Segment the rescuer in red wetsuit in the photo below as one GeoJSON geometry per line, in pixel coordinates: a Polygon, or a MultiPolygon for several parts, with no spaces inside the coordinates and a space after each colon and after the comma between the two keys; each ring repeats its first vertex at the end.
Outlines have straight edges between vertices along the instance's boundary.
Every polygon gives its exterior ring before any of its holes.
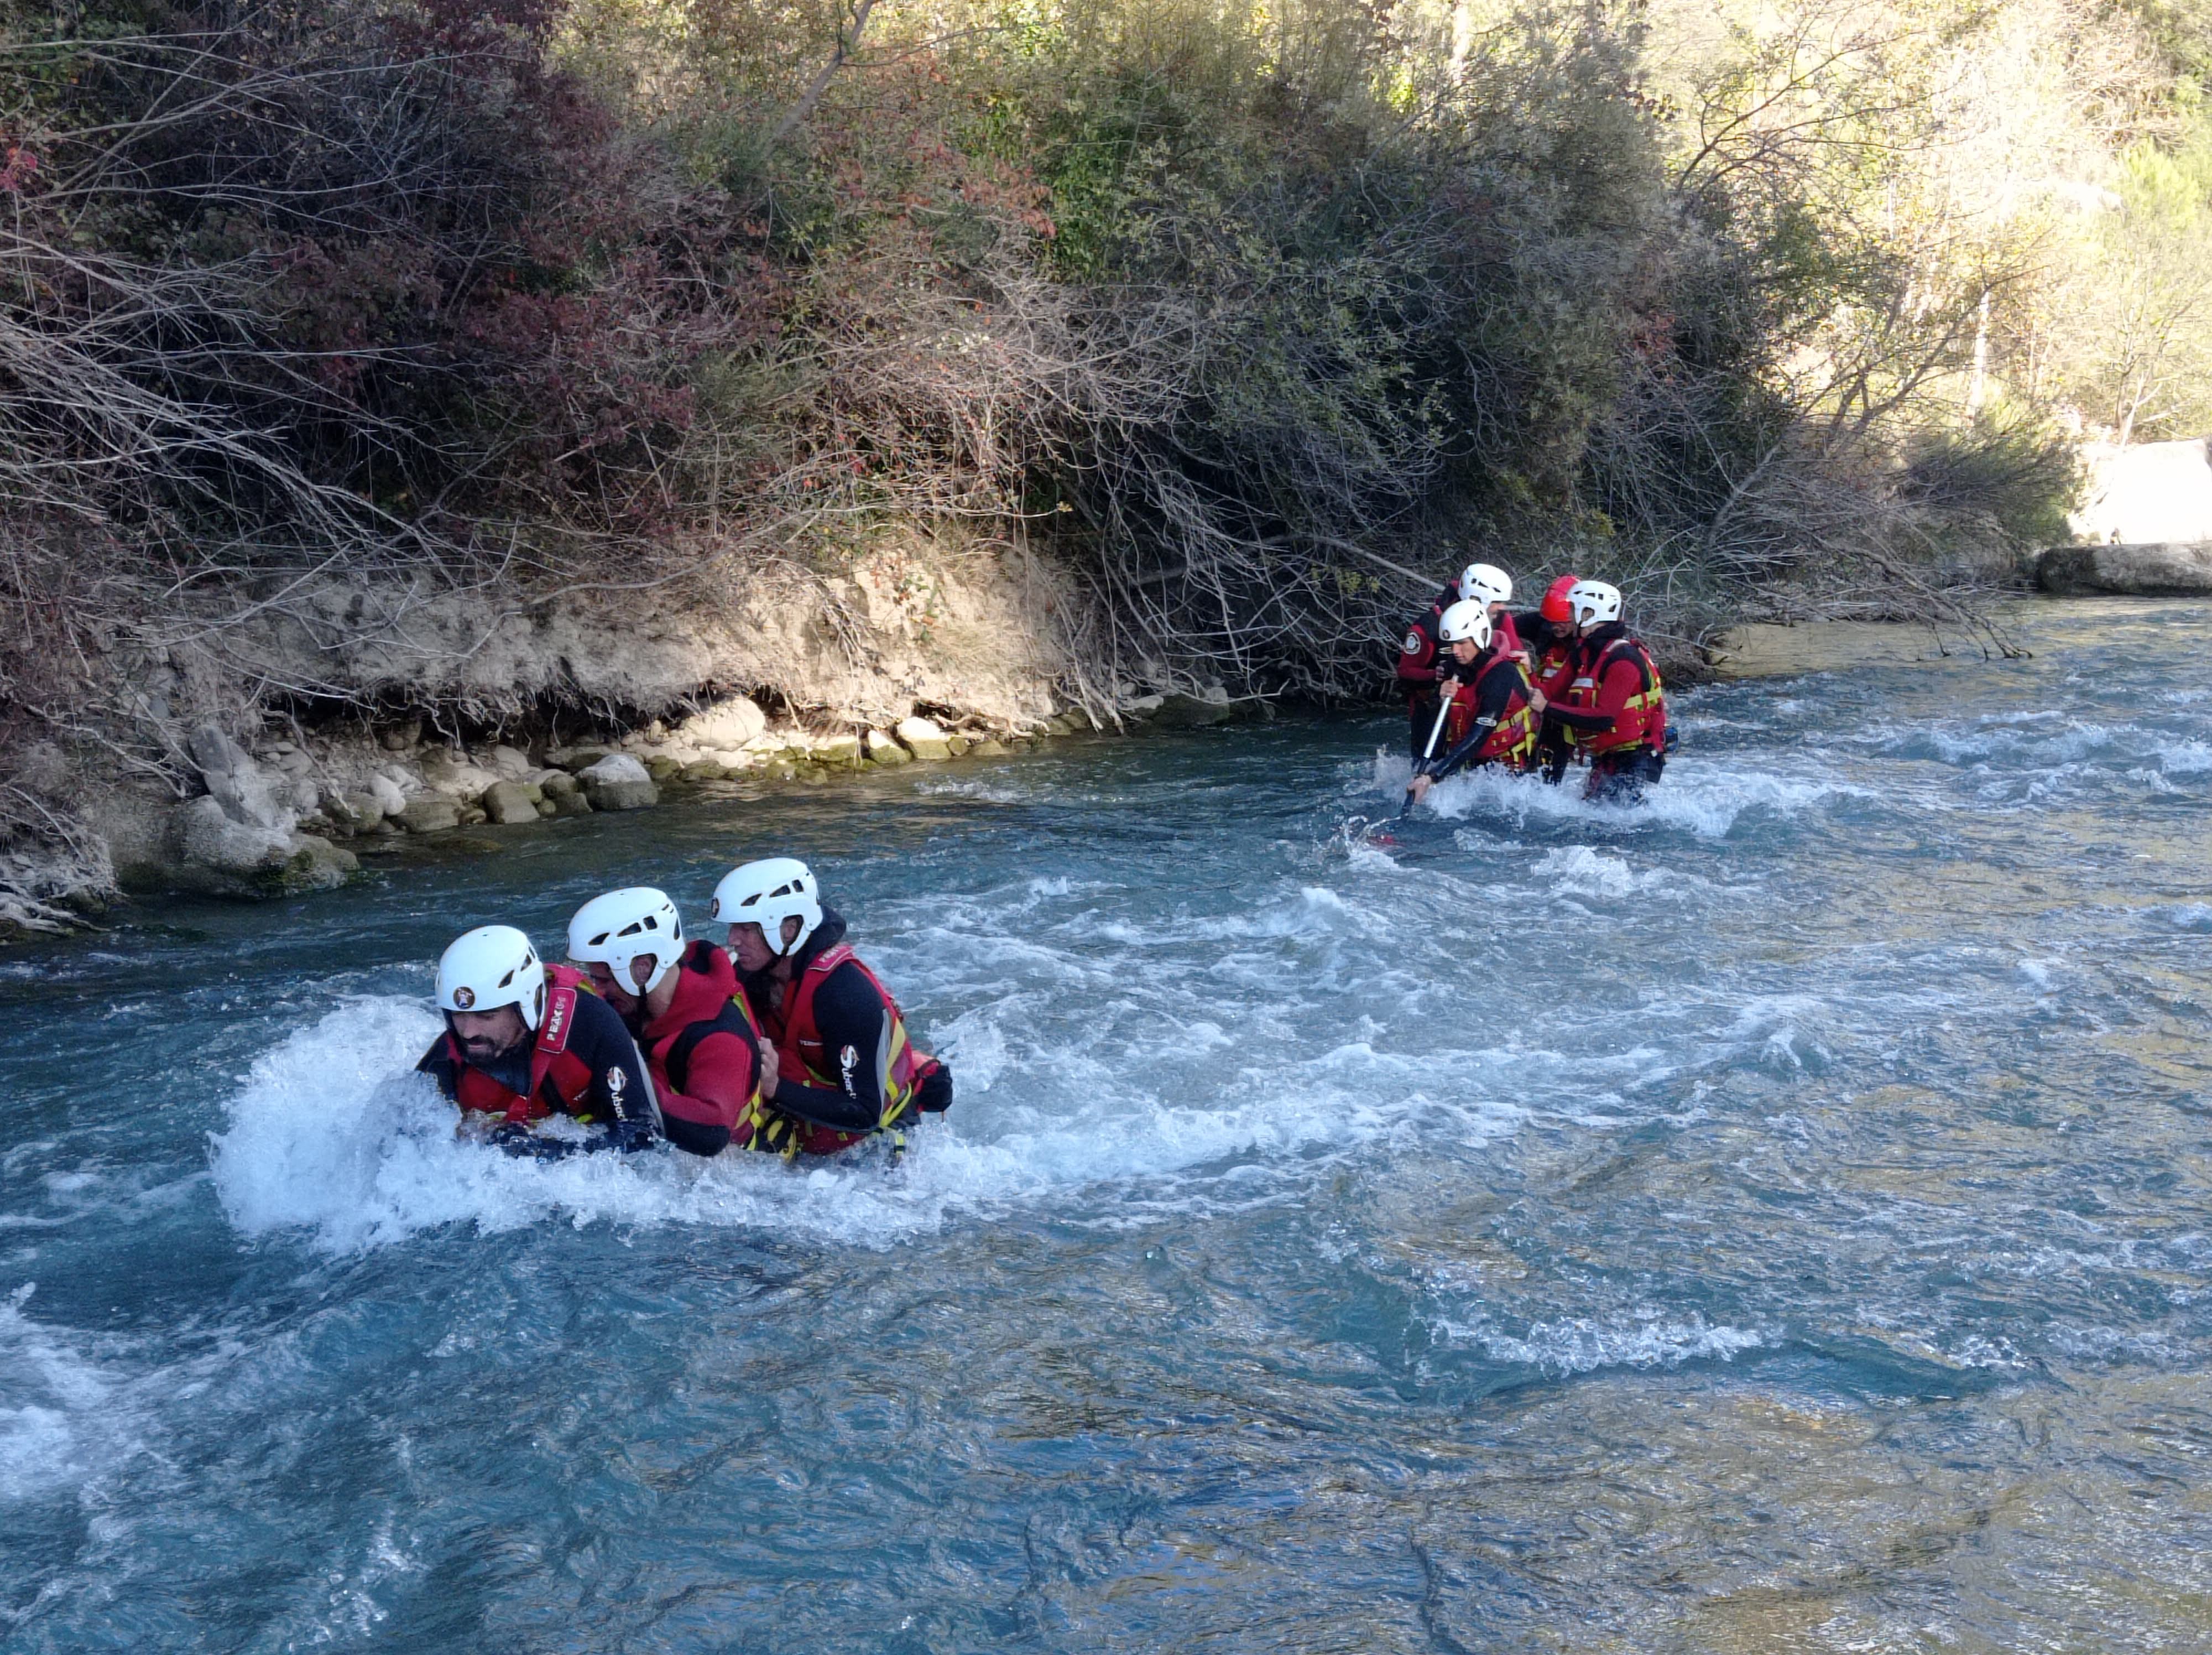
{"type": "Polygon", "coordinates": [[[545,967],[524,934],[512,927],[489,925],[465,934],[447,948],[439,964],[435,994],[448,1028],[416,1066],[468,1115],[498,1116],[491,1139],[511,1153],[555,1159],[579,1149],[641,1150],[659,1134],[659,1117],[637,1048],[615,1009],[590,992],[580,973],[563,966],[545,967]],[[599,1137],[585,1143],[538,1135],[532,1124],[557,1114],[602,1127],[599,1137]]]}
{"type": "MultiPolygon", "coordinates": [[[[1550,704],[1564,698],[1579,642],[1569,608],[1569,594],[1581,578],[1571,573],[1556,578],[1549,586],[1538,611],[1520,618],[1522,636],[1528,652],[1528,668],[1534,706],[1540,715],[1546,715],[1550,704]]],[[[1563,723],[1545,715],[1540,726],[1535,760],[1549,782],[1558,782],[1572,757],[1572,746],[1563,723]]]]}
{"type": "Polygon", "coordinates": [[[745,864],[725,877],[714,892],[712,916],[729,925],[728,945],[757,1023],[775,1043],[777,1065],[761,1081],[768,1117],[752,1147],[816,1154],[834,1153],[878,1132],[899,1136],[918,1113],[940,1112],[952,1101],[951,1074],[943,1063],[913,1047],[896,1001],[844,941],[844,919],[821,905],[813,875],[802,861],[782,856],[745,864]]]}
{"type": "Polygon", "coordinates": [[[1463,601],[1446,611],[1439,630],[1451,653],[1439,686],[1453,698],[1443,732],[1448,752],[1414,776],[1412,785],[1413,801],[1418,803],[1433,784],[1462,767],[1475,768],[1495,764],[1516,771],[1525,768],[1536,740],[1535,709],[1520,654],[1508,651],[1504,639],[1492,634],[1490,618],[1480,603],[1463,601]]]}
{"type": "Polygon", "coordinates": [[[763,1120],[758,1079],[769,1062],[726,955],[703,939],[686,943],[673,901],[656,888],[632,887],[605,893],[580,909],[568,927],[568,953],[636,1037],[654,1086],[665,1135],[676,1147],[711,1157],[732,1144],[746,1147],[763,1120]]]}
{"type": "Polygon", "coordinates": [[[1566,728],[1577,751],[1589,759],[1591,772],[1584,796],[1595,800],[1632,803],[1663,775],[1667,742],[1667,712],[1660,675],[1647,649],[1620,622],[1621,593],[1608,583],[1586,580],[1573,587],[1569,602],[1579,641],[1565,694],[1549,714],[1566,728]]]}
{"type": "Polygon", "coordinates": [[[1508,653],[1518,651],[1521,646],[1511,617],[1504,611],[1513,592],[1510,577],[1492,564],[1468,564],[1455,582],[1443,589],[1427,612],[1413,618],[1405,636],[1395,672],[1401,687],[1407,695],[1412,758],[1423,759],[1439,705],[1437,682],[1444,661],[1438,629],[1443,611],[1456,602],[1474,601],[1483,605],[1497,631],[1502,620],[1508,653]]]}

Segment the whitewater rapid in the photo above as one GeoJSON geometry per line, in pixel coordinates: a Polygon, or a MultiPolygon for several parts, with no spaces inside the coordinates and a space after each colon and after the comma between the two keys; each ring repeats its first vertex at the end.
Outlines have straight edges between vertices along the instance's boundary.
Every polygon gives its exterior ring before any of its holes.
{"type": "Polygon", "coordinates": [[[1625,811],[1521,778],[1454,778],[1402,823],[1401,720],[1297,718],[884,776],[785,797],[726,788],[684,806],[518,830],[500,857],[427,864],[315,902],[249,910],[179,902],[0,963],[17,1033],[0,1160],[0,1640],[13,1647],[979,1649],[2192,1647],[2212,1539],[2196,1501],[2211,1372],[2212,688],[2201,605],[2036,610],[2021,625],[2033,654],[1701,689],[1676,698],[1686,740],[1657,790],[1625,811]],[[429,963],[462,926],[503,919],[554,945],[576,904],[614,884],[660,882],[696,923],[720,871],[777,849],[805,855],[958,1092],[896,1162],[877,1151],[821,1165],[657,1153],[525,1164],[467,1141],[412,1064],[434,1033],[429,963]]]}

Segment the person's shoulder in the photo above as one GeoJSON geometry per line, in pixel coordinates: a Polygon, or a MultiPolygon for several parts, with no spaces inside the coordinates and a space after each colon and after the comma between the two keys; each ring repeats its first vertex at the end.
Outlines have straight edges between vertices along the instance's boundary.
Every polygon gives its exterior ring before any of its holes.
{"type": "Polygon", "coordinates": [[[859,1008],[880,1005],[884,997],[869,970],[856,956],[849,953],[824,975],[816,995],[817,1006],[859,1008]]]}

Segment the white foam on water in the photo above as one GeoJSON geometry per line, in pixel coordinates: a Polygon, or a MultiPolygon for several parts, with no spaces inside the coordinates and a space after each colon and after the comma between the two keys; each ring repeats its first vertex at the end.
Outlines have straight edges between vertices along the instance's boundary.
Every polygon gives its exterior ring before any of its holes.
{"type": "Polygon", "coordinates": [[[2189,739],[2174,744],[2158,753],[2158,764],[2166,775],[2197,775],[2212,770],[2212,745],[2202,741],[2189,739]]]}
{"type": "Polygon", "coordinates": [[[299,1231],[334,1252],[383,1245],[447,1223],[498,1232],[541,1222],[738,1226],[870,1246],[885,1246],[957,1218],[1040,1205],[1064,1208],[1073,1192],[1091,1191],[1092,1216],[1110,1222],[1117,1201],[1203,1210],[1250,1204],[1256,1179],[1278,1193],[1310,1175],[1315,1153],[1340,1157],[1418,1119],[1469,1142],[1509,1130],[1525,1117],[1516,1105],[1480,1100],[1439,1107],[1419,1089],[1436,1074],[1433,1059],[1392,1056],[1354,1041],[1304,1058],[1287,1050],[1266,1069],[1243,1063],[1227,1087],[1193,1086],[1204,1105],[1170,1101],[1161,1092],[1235,1042],[1220,1026],[1124,1001],[1105,1007],[1089,1027],[1093,1050],[1066,1044],[1039,1051],[1034,1017],[1019,994],[927,1032],[956,1062],[962,1097],[951,1116],[921,1124],[896,1165],[870,1152],[827,1163],[793,1165],[736,1151],[709,1160],[661,1151],[631,1156],[587,1153],[550,1164],[517,1159],[456,1135],[456,1112],[410,1065],[441,1025],[420,1002],[394,999],[352,1000],[264,1055],[230,1105],[228,1128],[213,1135],[215,1189],[232,1224],[249,1238],[299,1231]]]}
{"type": "Polygon", "coordinates": [[[131,1373],[119,1365],[114,1341],[52,1327],[27,1313],[36,1284],[24,1282],[0,1303],[0,1506],[41,1496],[77,1483],[126,1457],[141,1445],[143,1409],[131,1373]]]}
{"type": "Polygon", "coordinates": [[[931,782],[918,784],[914,791],[921,795],[963,798],[991,804],[1012,805],[1033,802],[1041,796],[1036,791],[1006,782],[994,782],[969,779],[931,782]]]}
{"type": "Polygon", "coordinates": [[[1571,1317],[1532,1323],[1518,1336],[1492,1327],[1486,1312],[1464,1323],[1437,1316],[1430,1324],[1449,1344],[1477,1346],[1494,1361],[1532,1367],[1553,1376],[1581,1374],[1613,1367],[1674,1367],[1695,1360],[1732,1361],[1738,1354],[1768,1345],[1771,1336],[1758,1329],[1708,1323],[1699,1313],[1673,1320],[1656,1309],[1646,1308],[1626,1318],[1571,1317]]]}
{"type": "MultiPolygon", "coordinates": [[[[1634,804],[1601,803],[1583,800],[1584,773],[1572,770],[1559,786],[1551,786],[1534,775],[1515,776],[1495,769],[1455,775],[1431,789],[1417,811],[1452,821],[1476,815],[1508,818],[1522,828],[1532,822],[1567,823],[1607,828],[1658,826],[1681,829],[1705,839],[1725,838],[1747,812],[1791,819],[1837,799],[1875,797],[1865,789],[1834,781],[1789,776],[1771,768],[1745,770],[1733,755],[1726,764],[1700,759],[1670,760],[1667,776],[1634,804]]],[[[1373,786],[1401,797],[1411,771],[1408,760],[1377,754],[1373,786]]]]}
{"type": "Polygon", "coordinates": [[[1587,846],[1571,846],[1550,850],[1534,864],[1532,873],[1556,892],[1612,898],[1652,893],[1665,886],[1679,884],[1690,878],[1660,867],[1638,873],[1626,858],[1587,846]]]}

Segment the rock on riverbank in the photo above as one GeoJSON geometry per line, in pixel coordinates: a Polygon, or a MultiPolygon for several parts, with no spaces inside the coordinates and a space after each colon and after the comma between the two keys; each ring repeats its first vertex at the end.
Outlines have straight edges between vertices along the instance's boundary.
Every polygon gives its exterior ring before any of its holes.
{"type": "Polygon", "coordinates": [[[0,812],[0,936],[62,925],[120,891],[265,897],[325,888],[355,875],[360,855],[479,827],[474,845],[544,819],[648,807],[691,788],[725,782],[818,784],[872,767],[1002,756],[1051,736],[1142,721],[1206,722],[1234,711],[1218,687],[1178,696],[1176,683],[1097,683],[1078,596],[1053,569],[1018,551],[907,539],[866,553],[842,574],[815,574],[781,562],[732,575],[725,591],[671,594],[653,611],[580,592],[517,613],[471,591],[426,595],[312,583],[224,636],[226,651],[118,637],[104,647],[126,693],[74,735],[64,730],[17,751],[7,777],[22,807],[0,812]],[[257,685],[321,685],[273,709],[256,700],[257,685]]]}
{"type": "Polygon", "coordinates": [[[2212,594],[2212,542],[2094,545],[2057,547],[2042,552],[2034,564],[2034,579],[2040,590],[2058,596],[2199,597],[2212,594]]]}
{"type": "MultiPolygon", "coordinates": [[[[1164,724],[1215,721],[1237,710],[1217,688],[1198,697],[1135,696],[1126,688],[1117,704],[1092,710],[1043,703],[1035,717],[1007,721],[911,713],[895,720],[816,727],[770,713],[748,696],[715,699],[672,724],[662,719],[607,740],[557,743],[542,738],[465,745],[424,737],[419,721],[267,739],[251,751],[213,726],[195,732],[188,743],[205,793],[182,801],[147,788],[94,788],[85,814],[111,852],[113,883],[125,891],[270,898],[337,886],[359,871],[358,852],[394,850],[418,838],[431,843],[457,830],[522,827],[550,818],[649,808],[699,787],[720,782],[817,785],[881,768],[1009,756],[1055,738],[1158,720],[1164,724]],[[1179,702],[1198,711],[1189,718],[1171,716],[1179,702]]],[[[477,849],[498,843],[479,837],[466,842],[477,849]]]]}

